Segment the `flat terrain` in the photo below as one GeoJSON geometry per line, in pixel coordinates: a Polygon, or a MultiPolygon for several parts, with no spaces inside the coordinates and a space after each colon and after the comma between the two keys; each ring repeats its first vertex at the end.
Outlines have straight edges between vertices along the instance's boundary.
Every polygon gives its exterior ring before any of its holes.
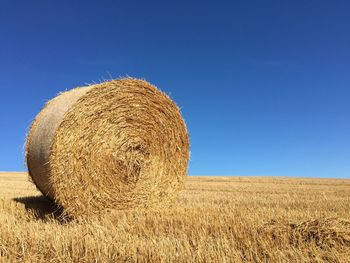
{"type": "Polygon", "coordinates": [[[156,211],[112,212],[96,217],[67,221],[63,221],[53,205],[44,198],[40,194],[28,180],[26,173],[0,173],[0,261],[11,262],[157,262],[350,262],[350,180],[342,179],[300,179],[276,177],[189,177],[177,201],[165,211],[156,211]]]}

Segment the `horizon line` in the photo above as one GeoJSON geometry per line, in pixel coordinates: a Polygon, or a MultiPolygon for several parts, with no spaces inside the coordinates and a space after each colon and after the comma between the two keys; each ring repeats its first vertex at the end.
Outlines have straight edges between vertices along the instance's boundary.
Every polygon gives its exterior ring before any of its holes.
{"type": "MultiPolygon", "coordinates": [[[[308,175],[203,175],[205,174],[199,175],[192,174],[186,176],[205,177],[285,177],[290,178],[309,179],[350,179],[350,176],[347,177],[343,176],[345,177],[338,176],[340,177],[327,177],[321,176],[323,177],[318,176],[308,175]]],[[[0,173],[28,173],[28,171],[0,171],[0,173]]]]}

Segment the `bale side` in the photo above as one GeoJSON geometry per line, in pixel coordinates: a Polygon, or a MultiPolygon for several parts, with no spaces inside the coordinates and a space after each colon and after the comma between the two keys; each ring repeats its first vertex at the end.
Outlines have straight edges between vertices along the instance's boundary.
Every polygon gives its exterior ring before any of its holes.
{"type": "Polygon", "coordinates": [[[56,132],[63,119],[65,114],[74,103],[88,91],[91,87],[83,87],[64,92],[48,102],[36,117],[32,124],[27,138],[26,151],[26,157],[29,175],[39,190],[46,196],[54,200],[53,188],[50,182],[50,172],[49,165],[50,149],[56,132]]]}

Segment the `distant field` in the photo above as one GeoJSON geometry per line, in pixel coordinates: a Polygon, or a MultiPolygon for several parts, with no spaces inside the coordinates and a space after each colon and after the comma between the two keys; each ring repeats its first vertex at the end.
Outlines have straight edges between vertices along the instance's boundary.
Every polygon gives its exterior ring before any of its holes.
{"type": "Polygon", "coordinates": [[[277,177],[189,177],[177,202],[164,211],[112,212],[98,217],[88,218],[65,222],[57,218],[59,212],[52,214],[54,208],[35,188],[28,180],[26,173],[0,173],[0,261],[9,262],[189,262],[350,262],[350,180],[342,179],[296,179],[277,177]]]}

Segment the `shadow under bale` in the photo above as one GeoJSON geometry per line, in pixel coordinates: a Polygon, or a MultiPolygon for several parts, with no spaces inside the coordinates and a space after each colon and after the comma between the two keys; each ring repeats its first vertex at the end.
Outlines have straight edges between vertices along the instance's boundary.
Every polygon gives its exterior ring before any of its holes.
{"type": "Polygon", "coordinates": [[[51,200],[47,198],[44,196],[30,196],[26,197],[21,197],[13,198],[14,201],[18,203],[24,204],[26,210],[31,212],[36,219],[45,220],[54,219],[62,223],[70,221],[70,218],[64,213],[63,209],[56,204],[51,200]]]}

